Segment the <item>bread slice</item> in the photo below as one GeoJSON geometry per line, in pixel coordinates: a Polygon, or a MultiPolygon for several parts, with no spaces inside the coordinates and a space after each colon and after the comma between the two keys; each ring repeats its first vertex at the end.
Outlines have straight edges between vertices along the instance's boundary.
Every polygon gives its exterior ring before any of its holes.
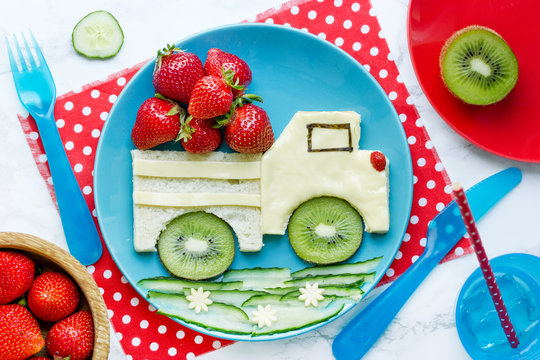
{"type": "MultiPolygon", "coordinates": [[[[214,214],[221,218],[229,224],[237,237],[240,251],[252,252],[261,250],[263,245],[261,227],[261,214],[260,207],[250,206],[225,205],[205,206],[161,206],[136,204],[134,201],[134,247],[137,252],[145,252],[156,251],[156,244],[158,237],[169,221],[178,216],[191,211],[203,211],[214,214]]],[[[161,177],[158,171],[150,176],[136,175],[134,170],[133,181],[133,187],[134,195],[138,192],[152,193],[197,194],[204,194],[209,198],[213,193],[220,194],[260,194],[260,179],[219,179],[192,177],[187,172],[185,177],[161,177]]],[[[178,151],[134,150],[131,153],[135,165],[135,159],[164,161],[215,162],[260,162],[261,154],[249,154],[214,152],[206,154],[193,154],[178,151]]]]}

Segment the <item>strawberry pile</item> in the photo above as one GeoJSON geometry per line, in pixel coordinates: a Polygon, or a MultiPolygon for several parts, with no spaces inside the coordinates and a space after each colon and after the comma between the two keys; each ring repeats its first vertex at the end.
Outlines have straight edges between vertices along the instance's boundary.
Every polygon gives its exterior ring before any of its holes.
{"type": "MultiPolygon", "coordinates": [[[[62,273],[54,271],[45,271],[36,277],[36,273],[40,272],[32,259],[21,253],[13,251],[0,251],[0,360],[23,360],[39,353],[44,353],[44,349],[54,359],[86,360],[92,356],[94,337],[93,319],[89,311],[85,310],[78,310],[80,306],[79,288],[69,277],[62,273]]],[[[32,359],[48,359],[46,356],[32,359]]]]}
{"type": "Polygon", "coordinates": [[[153,75],[153,85],[156,92],[156,96],[148,99],[139,107],[131,135],[131,139],[137,149],[146,150],[171,141],[179,142],[186,151],[193,153],[207,153],[215,150],[221,145],[223,137],[231,149],[244,153],[259,153],[268,150],[275,140],[268,114],[260,107],[252,104],[253,100],[263,102],[259,96],[245,93],[252,80],[252,73],[247,63],[237,56],[215,48],[209,49],[205,64],[194,54],[169,45],[158,52],[153,75]]]}

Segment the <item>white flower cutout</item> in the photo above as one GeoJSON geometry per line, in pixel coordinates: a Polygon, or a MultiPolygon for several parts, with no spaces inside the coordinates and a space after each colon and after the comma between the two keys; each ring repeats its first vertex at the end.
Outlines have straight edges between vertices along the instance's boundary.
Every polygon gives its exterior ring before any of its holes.
{"type": "Polygon", "coordinates": [[[306,282],[305,287],[298,289],[301,293],[298,300],[304,301],[306,307],[310,305],[317,307],[318,305],[318,301],[324,300],[324,296],[322,294],[325,290],[321,288],[318,288],[318,283],[314,283],[312,286],[309,282],[306,282]]]}
{"type": "Polygon", "coordinates": [[[208,312],[208,306],[214,302],[210,299],[209,300],[210,292],[208,291],[204,291],[202,287],[199,287],[197,291],[191,288],[191,295],[186,296],[186,298],[189,302],[189,309],[195,309],[195,313],[200,313],[201,310],[208,312]]]}
{"type": "Polygon", "coordinates": [[[259,328],[266,326],[271,326],[273,321],[277,321],[277,317],[275,316],[277,311],[271,308],[270,303],[264,307],[262,305],[258,305],[258,309],[252,312],[253,317],[252,317],[251,321],[257,323],[259,328]]]}

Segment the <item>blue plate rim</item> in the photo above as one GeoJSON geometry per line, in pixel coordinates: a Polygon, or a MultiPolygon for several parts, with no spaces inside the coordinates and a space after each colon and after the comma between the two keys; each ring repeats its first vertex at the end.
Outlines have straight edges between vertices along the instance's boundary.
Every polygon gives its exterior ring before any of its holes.
{"type": "MultiPolygon", "coordinates": [[[[260,23],[238,23],[236,24],[228,24],[210,28],[189,35],[174,43],[179,45],[195,38],[226,30],[233,31],[238,28],[249,27],[268,29],[272,31],[285,31],[316,40],[330,51],[336,51],[346,58],[370,79],[391,110],[396,121],[400,122],[396,109],[379,83],[356,59],[342,49],[309,32],[283,25],[260,23]]],[[[351,304],[346,304],[337,315],[329,319],[307,327],[287,332],[253,337],[249,335],[238,335],[211,330],[173,318],[172,320],[191,329],[207,335],[234,341],[266,341],[284,339],[303,334],[321,327],[339,318],[361,302],[351,304]]],[[[114,252],[110,250],[110,245],[106,235],[101,226],[102,220],[100,212],[99,188],[97,186],[99,172],[100,156],[103,136],[99,138],[94,165],[95,174],[93,178],[94,198],[96,214],[102,235],[111,257],[123,275],[137,292],[142,297],[151,305],[146,293],[132,282],[126,272],[123,265],[118,262],[114,252]]],[[[413,196],[413,178],[412,159],[409,147],[406,146],[407,169],[409,186],[407,194],[408,200],[404,211],[406,218],[410,218],[413,196]]],[[[373,289],[374,289],[386,273],[392,262],[391,260],[384,269],[377,268],[376,278],[366,289],[362,288],[365,292],[364,297],[373,289]]],[[[129,84],[125,85],[110,110],[106,121],[101,131],[102,134],[107,131],[109,120],[129,84]]],[[[394,259],[400,247],[408,225],[408,220],[399,231],[401,240],[392,254],[384,254],[394,259]]],[[[130,80],[130,82],[139,77],[146,68],[155,64],[156,55],[143,65],[130,80]]],[[[407,138],[404,129],[401,125],[399,129],[402,140],[407,144],[407,138]]]]}

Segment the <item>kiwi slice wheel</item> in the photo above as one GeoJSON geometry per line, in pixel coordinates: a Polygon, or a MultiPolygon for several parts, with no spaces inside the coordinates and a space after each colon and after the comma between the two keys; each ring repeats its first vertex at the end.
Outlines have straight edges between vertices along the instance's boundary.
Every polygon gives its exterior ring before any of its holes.
{"type": "Polygon", "coordinates": [[[503,38],[491,29],[479,26],[469,26],[453,34],[444,45],[440,57],[440,64],[442,77],[445,84],[452,93],[468,104],[481,105],[488,105],[500,101],[511,91],[517,82],[518,74],[518,63],[515,55],[503,38]]]}
{"type": "Polygon", "coordinates": [[[192,280],[200,280],[214,277],[224,272],[232,263],[235,251],[235,243],[232,231],[226,222],[214,215],[206,212],[199,211],[183,214],[170,221],[160,235],[157,244],[158,253],[161,261],[170,273],[179,277],[192,280]]]}
{"type": "Polygon", "coordinates": [[[363,233],[363,225],[362,218],[354,208],[345,200],[333,197],[317,197],[303,203],[295,210],[290,219],[288,227],[289,239],[292,247],[297,255],[304,260],[316,264],[329,264],[344,261],[353,255],[361,244],[363,233]]]}

